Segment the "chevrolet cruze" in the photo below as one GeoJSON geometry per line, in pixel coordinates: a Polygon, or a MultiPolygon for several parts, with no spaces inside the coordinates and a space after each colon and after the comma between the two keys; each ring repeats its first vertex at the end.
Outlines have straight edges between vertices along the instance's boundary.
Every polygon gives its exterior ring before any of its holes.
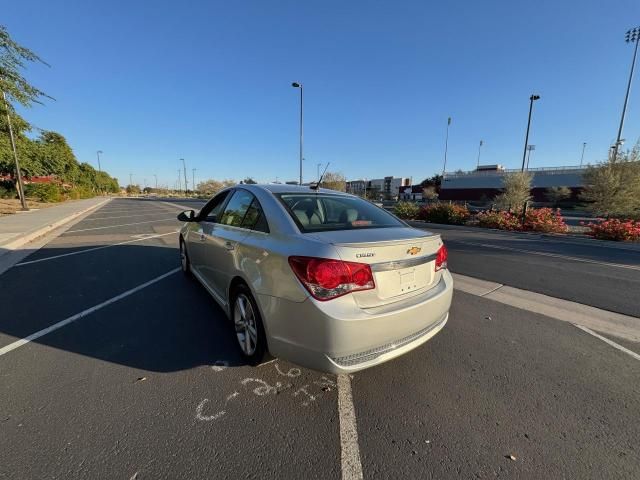
{"type": "Polygon", "coordinates": [[[221,191],[197,213],[190,209],[177,217],[185,222],[179,237],[182,270],[196,278],[221,306],[233,322],[239,348],[250,364],[258,364],[266,353],[318,370],[336,373],[357,371],[390,360],[423,344],[441,330],[447,321],[452,298],[453,280],[447,268],[447,251],[439,235],[413,228],[386,211],[358,197],[330,190],[274,184],[270,185],[241,185],[221,191]]]}

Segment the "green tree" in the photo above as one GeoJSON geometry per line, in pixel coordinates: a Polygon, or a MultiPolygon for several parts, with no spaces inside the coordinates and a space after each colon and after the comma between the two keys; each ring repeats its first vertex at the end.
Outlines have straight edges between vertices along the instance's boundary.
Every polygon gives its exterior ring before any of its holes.
{"type": "Polygon", "coordinates": [[[6,28],[0,24],[0,90],[3,98],[0,98],[0,130],[7,133],[0,143],[0,173],[15,173],[15,162],[9,139],[9,126],[6,117],[10,117],[19,158],[23,160],[23,168],[36,174],[42,171],[41,167],[34,161],[35,153],[33,146],[28,138],[24,134],[31,129],[29,123],[17,114],[13,105],[14,101],[25,107],[29,107],[34,103],[41,103],[40,98],[51,98],[41,90],[29,83],[22,73],[28,63],[41,63],[47,65],[37,54],[27,48],[20,45],[11,38],[6,28]]]}
{"type": "Polygon", "coordinates": [[[531,189],[532,175],[527,172],[517,172],[505,174],[503,178],[503,192],[494,199],[499,208],[507,209],[517,211],[521,211],[525,203],[531,199],[531,189]]]}
{"type": "Polygon", "coordinates": [[[438,174],[435,174],[435,175],[429,178],[424,179],[420,184],[423,188],[432,187],[436,188],[435,189],[436,193],[439,193],[441,184],[442,182],[442,176],[438,174]]]}
{"type": "Polygon", "coordinates": [[[7,115],[10,116],[22,173],[28,176],[41,175],[56,175],[61,182],[73,185],[80,196],[89,196],[95,192],[119,192],[118,180],[103,172],[97,172],[88,164],[79,164],[72,150],[63,135],[52,131],[41,131],[36,139],[28,138],[27,133],[31,131],[31,127],[27,121],[17,114],[13,106],[14,101],[28,108],[35,103],[40,104],[42,99],[51,97],[29,83],[21,73],[29,63],[44,63],[37,54],[13,41],[4,26],[0,26],[0,88],[7,96],[7,104],[0,97],[0,174],[15,174],[15,163],[8,133],[7,115]]]}
{"type": "Polygon", "coordinates": [[[549,202],[552,202],[556,207],[561,201],[571,197],[572,192],[570,188],[566,186],[560,186],[558,187],[553,187],[547,188],[545,192],[545,196],[549,202]]]}
{"type": "Polygon", "coordinates": [[[256,182],[252,177],[248,177],[243,180],[244,185],[245,184],[256,184],[259,182],[256,182]]]}
{"type": "Polygon", "coordinates": [[[437,192],[436,191],[436,187],[434,186],[428,186],[423,188],[422,197],[427,200],[434,201],[432,200],[437,200],[439,196],[437,192]]]}
{"type": "Polygon", "coordinates": [[[28,107],[35,103],[41,103],[40,99],[44,97],[48,98],[52,98],[42,91],[29,83],[21,73],[26,67],[27,63],[40,63],[48,66],[36,53],[27,48],[20,45],[11,38],[5,26],[0,25],[0,89],[6,93],[10,102],[15,101],[24,106],[28,107]]]}
{"type": "Polygon", "coordinates": [[[141,192],[141,190],[139,186],[138,185],[134,185],[130,184],[126,186],[126,191],[128,195],[133,195],[142,193],[141,192]]]}
{"type": "Polygon", "coordinates": [[[322,177],[321,186],[323,188],[334,190],[342,192],[346,192],[346,177],[342,173],[336,172],[325,172],[322,177]]]}
{"type": "Polygon", "coordinates": [[[209,196],[213,196],[224,188],[235,185],[237,183],[233,180],[227,179],[220,181],[213,179],[209,179],[198,183],[197,188],[198,193],[209,196]]]}
{"type": "Polygon", "coordinates": [[[38,163],[42,165],[48,174],[52,174],[57,176],[64,181],[74,183],[78,181],[80,172],[78,163],[74,153],[63,135],[52,131],[42,131],[36,142],[39,147],[37,151],[38,159],[38,163]]]}
{"type": "Polygon", "coordinates": [[[621,154],[618,159],[612,159],[595,166],[589,166],[583,176],[585,186],[580,198],[588,202],[587,209],[598,216],[640,218],[640,141],[631,151],[621,154]]]}

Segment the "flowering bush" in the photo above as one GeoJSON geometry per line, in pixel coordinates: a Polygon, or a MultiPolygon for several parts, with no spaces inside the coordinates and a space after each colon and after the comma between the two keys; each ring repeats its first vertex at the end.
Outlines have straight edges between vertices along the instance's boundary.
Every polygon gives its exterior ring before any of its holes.
{"type": "Polygon", "coordinates": [[[504,230],[519,230],[521,227],[521,219],[516,215],[506,211],[485,211],[483,212],[479,212],[475,217],[475,223],[479,226],[485,228],[490,228],[504,230]]]}
{"type": "Polygon", "coordinates": [[[397,202],[394,208],[394,212],[397,217],[404,219],[414,219],[418,216],[419,208],[414,202],[401,201],[397,202]]]}
{"type": "Polygon", "coordinates": [[[580,223],[590,229],[586,234],[594,238],[607,240],[624,241],[640,241],[640,221],[630,220],[608,219],[610,220],[602,220],[596,223],[592,222],[587,223],[582,222],[580,223]]]}
{"type": "Polygon", "coordinates": [[[565,233],[569,230],[561,214],[559,209],[555,210],[548,208],[542,208],[536,209],[532,208],[527,210],[524,227],[524,230],[548,233],[565,233]]]}
{"type": "Polygon", "coordinates": [[[527,209],[524,225],[522,225],[522,219],[521,215],[512,213],[507,211],[487,211],[478,213],[475,218],[475,223],[480,227],[514,231],[532,231],[550,233],[566,233],[568,229],[559,211],[548,208],[532,209],[527,209]]]}
{"type": "Polygon", "coordinates": [[[448,224],[463,225],[470,217],[470,213],[466,207],[447,203],[437,203],[425,206],[421,208],[418,214],[418,219],[435,223],[448,224]]]}

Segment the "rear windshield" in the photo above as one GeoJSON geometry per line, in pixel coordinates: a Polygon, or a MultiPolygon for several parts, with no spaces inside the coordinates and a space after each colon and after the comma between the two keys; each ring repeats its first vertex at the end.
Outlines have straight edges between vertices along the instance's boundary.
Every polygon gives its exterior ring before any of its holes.
{"type": "Polygon", "coordinates": [[[278,196],[302,232],[313,232],[339,230],[398,227],[405,226],[402,222],[392,215],[370,203],[359,198],[319,193],[303,194],[279,194],[278,196]]]}

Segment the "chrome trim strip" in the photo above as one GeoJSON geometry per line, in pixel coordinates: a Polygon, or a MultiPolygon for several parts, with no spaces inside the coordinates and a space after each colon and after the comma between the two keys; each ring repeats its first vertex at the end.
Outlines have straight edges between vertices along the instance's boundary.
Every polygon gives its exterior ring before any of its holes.
{"type": "Polygon", "coordinates": [[[436,259],[436,254],[431,254],[431,255],[415,258],[411,258],[402,260],[378,263],[372,264],[370,266],[373,272],[383,272],[412,267],[428,263],[436,259]]]}

